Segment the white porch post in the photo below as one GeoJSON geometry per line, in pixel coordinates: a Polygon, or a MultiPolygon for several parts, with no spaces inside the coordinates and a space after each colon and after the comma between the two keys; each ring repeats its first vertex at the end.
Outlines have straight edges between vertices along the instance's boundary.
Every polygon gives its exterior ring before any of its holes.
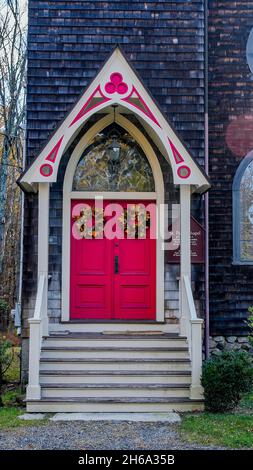
{"type": "Polygon", "coordinates": [[[195,319],[191,320],[191,332],[192,354],[191,360],[192,362],[192,375],[190,391],[190,399],[203,399],[203,389],[201,385],[202,361],[202,327],[203,321],[200,317],[195,319]]]}
{"type": "Polygon", "coordinates": [[[49,223],[49,183],[39,183],[39,192],[38,211],[39,215],[38,226],[38,278],[36,302],[34,316],[29,319],[30,328],[29,349],[29,382],[27,388],[27,399],[36,400],[40,399],[41,395],[41,389],[39,379],[39,371],[41,347],[42,337],[48,335],[47,294],[48,296],[48,245],[49,223]]]}
{"type": "Polygon", "coordinates": [[[180,188],[180,248],[181,255],[180,262],[180,305],[181,309],[180,332],[181,336],[187,336],[189,343],[190,341],[190,319],[187,314],[188,310],[188,302],[184,287],[184,276],[187,275],[191,283],[191,259],[190,236],[190,221],[191,213],[190,215],[191,205],[191,185],[181,185],[180,188]]]}
{"type": "Polygon", "coordinates": [[[41,339],[41,320],[32,318],[29,321],[30,327],[29,350],[29,382],[27,387],[26,394],[27,399],[40,399],[41,395],[41,389],[39,381],[39,367],[40,361],[41,339]]]}
{"type": "Polygon", "coordinates": [[[187,337],[188,341],[192,372],[190,392],[190,399],[201,399],[203,396],[203,391],[201,385],[202,357],[202,325],[203,321],[201,318],[197,318],[191,286],[191,199],[191,185],[180,185],[180,225],[181,243],[180,247],[181,253],[180,297],[181,312],[180,331],[181,335],[187,337]]]}
{"type": "Polygon", "coordinates": [[[42,321],[43,329],[42,336],[48,336],[48,321],[47,308],[48,286],[48,255],[49,233],[49,197],[50,187],[49,183],[39,183],[39,193],[38,210],[39,214],[38,229],[38,281],[40,275],[43,274],[46,280],[46,293],[44,301],[43,317],[42,321]]]}

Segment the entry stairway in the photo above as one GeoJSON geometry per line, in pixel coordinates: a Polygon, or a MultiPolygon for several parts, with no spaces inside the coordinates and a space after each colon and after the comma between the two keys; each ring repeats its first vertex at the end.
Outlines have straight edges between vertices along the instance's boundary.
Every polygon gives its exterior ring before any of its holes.
{"type": "Polygon", "coordinates": [[[203,401],[190,399],[191,371],[191,364],[187,339],[180,336],[176,333],[142,332],[135,334],[120,332],[88,333],[70,332],[66,334],[59,332],[42,339],[39,372],[39,384],[41,388],[41,399],[27,399],[27,411],[32,412],[156,412],[199,410],[203,408],[203,401]]]}

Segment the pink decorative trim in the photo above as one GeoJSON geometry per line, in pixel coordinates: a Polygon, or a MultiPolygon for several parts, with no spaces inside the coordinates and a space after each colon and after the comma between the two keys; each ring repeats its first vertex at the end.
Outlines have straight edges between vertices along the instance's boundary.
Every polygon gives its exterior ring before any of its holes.
{"type": "Polygon", "coordinates": [[[88,112],[106,102],[111,100],[111,98],[108,98],[102,93],[100,85],[98,85],[98,86],[93,92],[88,99],[69,126],[70,127],[74,124],[80,119],[88,112]],[[88,107],[91,101],[97,93],[99,93],[101,98],[104,98],[103,101],[99,102],[91,107],[89,109],[88,107]]]}
{"type": "Polygon", "coordinates": [[[40,173],[43,177],[47,177],[51,176],[53,172],[53,168],[50,164],[46,163],[42,165],[41,165],[40,169],[40,173]],[[49,169],[49,173],[48,174],[44,174],[43,171],[44,168],[48,168],[49,169]]]}
{"type": "Polygon", "coordinates": [[[51,151],[47,157],[44,159],[53,163],[55,162],[57,155],[63,139],[64,137],[64,135],[63,135],[55,146],[51,151]]]}
{"type": "Polygon", "coordinates": [[[154,115],[151,111],[146,103],[134,86],[133,85],[131,93],[125,98],[122,98],[122,100],[127,102],[138,109],[142,112],[154,122],[161,128],[160,124],[159,124],[154,115]],[[145,109],[145,111],[136,104],[130,101],[130,98],[131,100],[133,94],[136,94],[138,98],[141,102],[145,109]]]}
{"type": "Polygon", "coordinates": [[[176,163],[176,164],[183,163],[184,161],[184,160],[182,156],[177,149],[171,140],[168,138],[173,155],[174,159],[176,163]]]}
{"type": "Polygon", "coordinates": [[[191,174],[191,169],[186,165],[182,165],[177,169],[177,173],[179,177],[183,179],[187,179],[191,174]],[[180,174],[182,169],[183,169],[187,170],[187,174],[186,175],[182,175],[180,174]]]}
{"type": "Polygon", "coordinates": [[[128,89],[128,85],[124,82],[123,81],[123,77],[119,72],[115,72],[110,75],[110,79],[111,81],[106,83],[105,87],[105,91],[109,94],[113,94],[116,92],[121,95],[127,93],[128,89]]]}

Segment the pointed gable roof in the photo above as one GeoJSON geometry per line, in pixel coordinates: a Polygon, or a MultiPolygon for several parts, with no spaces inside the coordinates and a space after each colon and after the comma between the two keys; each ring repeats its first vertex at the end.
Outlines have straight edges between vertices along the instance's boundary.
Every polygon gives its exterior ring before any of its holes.
{"type": "Polygon", "coordinates": [[[75,105],[46,144],[37,157],[21,176],[18,182],[23,189],[31,190],[36,183],[45,182],[51,183],[56,181],[60,161],[65,151],[78,133],[81,127],[95,112],[111,112],[111,106],[117,104],[120,110],[134,114],[140,120],[171,166],[173,174],[174,184],[191,184],[196,186],[201,193],[210,187],[208,177],[190,154],[185,145],[159,108],[154,99],[143,84],[137,73],[128,62],[121,49],[117,47],[105,63],[97,75],[78,100],[75,105]]]}

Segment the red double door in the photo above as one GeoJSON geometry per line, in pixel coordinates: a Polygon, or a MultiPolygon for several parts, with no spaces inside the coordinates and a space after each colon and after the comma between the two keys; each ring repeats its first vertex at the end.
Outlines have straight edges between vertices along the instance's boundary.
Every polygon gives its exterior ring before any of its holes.
{"type": "MultiPolygon", "coordinates": [[[[91,239],[83,238],[79,239],[71,233],[71,253],[70,294],[70,319],[87,319],[125,320],[154,320],[156,315],[156,240],[150,237],[150,229],[147,229],[146,238],[138,238],[128,239],[126,233],[123,238],[108,239],[104,236],[100,239],[91,239]]],[[[94,208],[94,201],[76,201],[72,200],[71,224],[73,228],[73,209],[82,203],[94,208]]],[[[133,205],[133,201],[117,201],[125,209],[129,203],[133,205]]],[[[104,210],[109,203],[115,204],[116,201],[103,201],[104,210]]],[[[147,206],[151,201],[140,201],[147,206]]]]}

